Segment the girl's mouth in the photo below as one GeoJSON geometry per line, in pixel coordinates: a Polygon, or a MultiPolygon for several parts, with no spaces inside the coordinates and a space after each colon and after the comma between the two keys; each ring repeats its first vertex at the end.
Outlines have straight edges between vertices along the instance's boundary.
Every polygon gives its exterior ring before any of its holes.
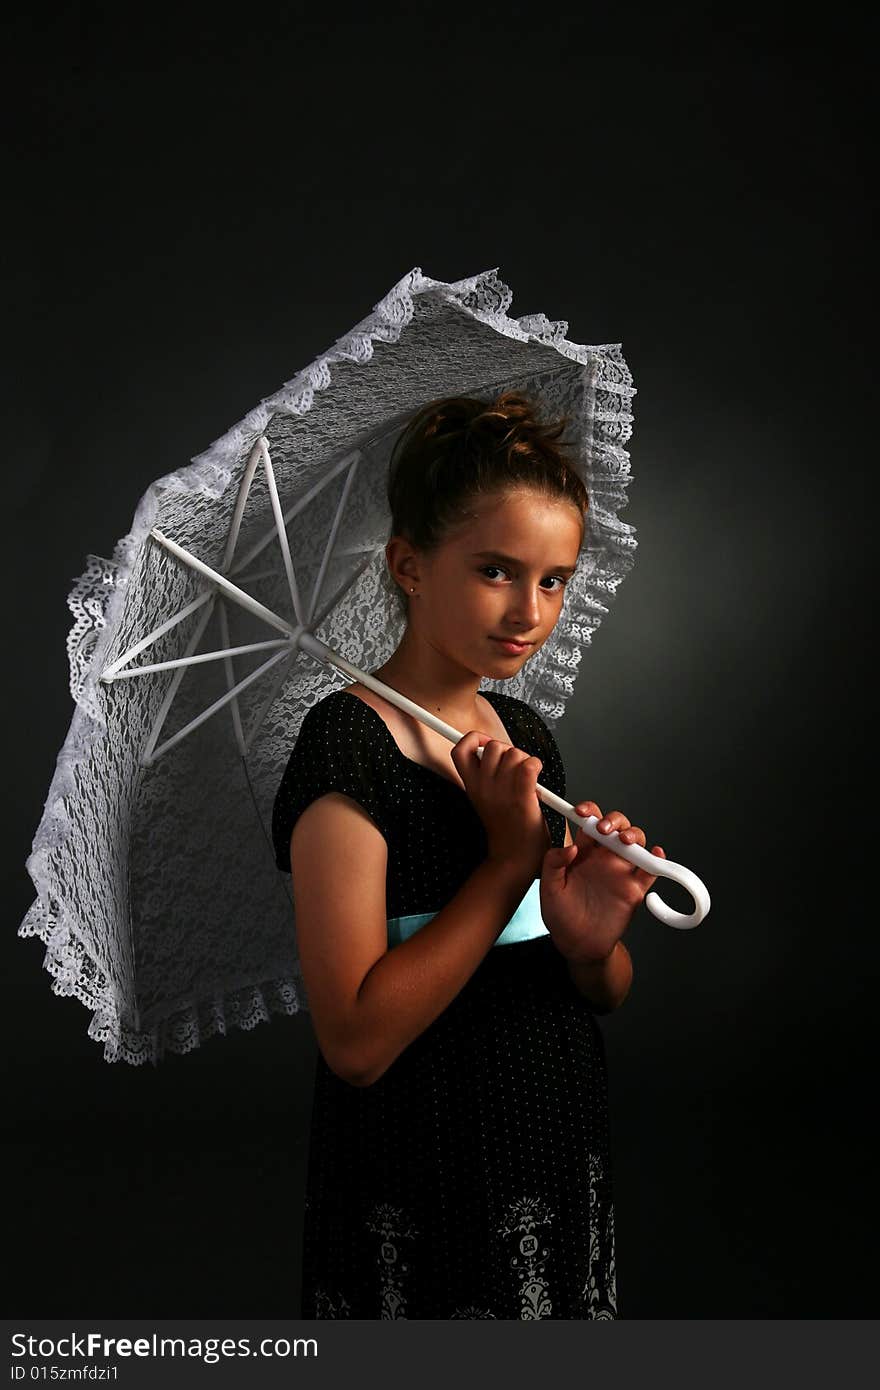
{"type": "Polygon", "coordinates": [[[492,636],[491,640],[495,641],[504,651],[511,655],[519,655],[529,650],[532,645],[531,643],[520,643],[492,636]]]}

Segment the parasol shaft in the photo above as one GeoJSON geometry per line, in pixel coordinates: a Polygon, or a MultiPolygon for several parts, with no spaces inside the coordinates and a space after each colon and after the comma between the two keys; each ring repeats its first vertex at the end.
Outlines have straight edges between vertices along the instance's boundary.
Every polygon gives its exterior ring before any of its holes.
{"type": "MultiPolygon", "coordinates": [[[[598,817],[579,817],[574,806],[540,784],[535,787],[539,799],[603,846],[629,862],[655,876],[668,878],[684,887],[693,899],[695,907],[692,913],[682,913],[670,908],[653,890],[646,895],[645,903],[654,916],[667,925],[679,928],[690,928],[700,924],[710,909],[710,894],[697,875],[683,865],[655,856],[642,847],[621,842],[617,831],[606,836],[597,830],[598,817]]],[[[373,690],[453,743],[459,742],[464,734],[373,676],[346,661],[309,632],[302,632],[294,638],[300,648],[321,663],[332,665],[356,681],[373,690]]]]}

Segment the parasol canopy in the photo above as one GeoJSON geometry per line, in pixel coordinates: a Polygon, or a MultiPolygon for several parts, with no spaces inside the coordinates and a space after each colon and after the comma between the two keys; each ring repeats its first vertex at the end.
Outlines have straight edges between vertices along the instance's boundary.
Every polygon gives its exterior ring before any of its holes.
{"type": "Polygon", "coordinates": [[[209,1036],[307,1007],[296,951],[291,882],[275,866],[269,830],[273,799],[306,710],[346,682],[341,671],[380,667],[400,644],[404,621],[383,552],[391,530],[385,482],[390,451],[403,425],[426,400],[456,394],[488,401],[507,388],[524,391],[551,417],[570,417],[573,458],[590,494],[585,540],[559,622],[544,646],[508,681],[482,683],[527,701],[552,727],[573,695],[580,660],[634,559],[635,533],[619,516],[626,503],[634,387],[619,344],[584,346],[568,341],[567,324],[538,314],[508,317],[512,294],[493,269],[451,284],[430,279],[414,267],[354,328],[180,471],[161,476],[147,489],[111,561],[92,555],[67,600],[75,618],[67,643],[74,711],[27,864],[37,895],[18,932],[42,939],[55,993],[78,996],[92,1013],[88,1036],[103,1043],[105,1060],[137,1063],[192,1049],[209,1036]],[[342,653],[341,666],[317,658],[342,653]]]}

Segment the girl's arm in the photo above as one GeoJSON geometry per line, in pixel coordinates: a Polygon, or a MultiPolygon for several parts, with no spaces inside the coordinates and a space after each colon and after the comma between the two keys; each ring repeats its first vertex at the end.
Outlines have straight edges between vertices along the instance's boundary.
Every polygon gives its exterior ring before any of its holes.
{"type": "Polygon", "coordinates": [[[632,983],[633,969],[631,957],[623,942],[619,940],[606,960],[596,965],[567,962],[568,971],[577,989],[589,1003],[593,1012],[601,1014],[612,1012],[624,1002],[632,983]]]}
{"type": "Polygon", "coordinates": [[[475,971],[514,912],[534,878],[534,866],[524,857],[522,863],[490,856],[482,862],[440,912],[412,936],[388,950],[385,894],[387,843],[373,821],[353,799],[334,791],[313,801],[296,821],[290,841],[299,955],[318,1044],[332,1072],[355,1086],[367,1086],[378,1080],[400,1053],[442,1013],[475,971]]]}

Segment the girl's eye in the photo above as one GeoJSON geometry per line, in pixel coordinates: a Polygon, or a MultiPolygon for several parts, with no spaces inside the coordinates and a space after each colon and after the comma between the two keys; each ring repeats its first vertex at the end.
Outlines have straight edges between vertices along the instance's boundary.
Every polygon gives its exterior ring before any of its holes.
{"type": "MultiPolygon", "coordinates": [[[[557,587],[550,592],[559,592],[559,586],[564,588],[568,580],[561,576],[547,576],[544,582],[555,580],[557,587]]],[[[501,567],[497,565],[488,565],[481,568],[481,573],[488,574],[491,570],[500,574],[506,574],[506,571],[501,567]]]]}

